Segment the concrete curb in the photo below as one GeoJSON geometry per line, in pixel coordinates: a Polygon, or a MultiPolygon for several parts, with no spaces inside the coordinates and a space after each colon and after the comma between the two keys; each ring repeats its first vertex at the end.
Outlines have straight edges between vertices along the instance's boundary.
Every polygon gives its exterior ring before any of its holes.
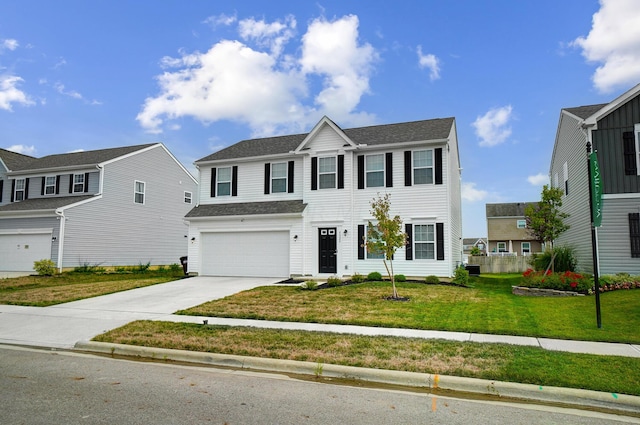
{"type": "Polygon", "coordinates": [[[594,409],[607,409],[615,412],[640,414],[640,397],[621,394],[557,387],[544,387],[536,385],[506,382],[423,373],[396,371],[306,362],[200,352],[85,341],[81,341],[75,344],[74,350],[143,358],[177,361],[227,367],[304,375],[357,380],[383,384],[395,385],[433,390],[445,390],[470,393],[481,395],[548,403],[562,404],[578,407],[594,409]]]}

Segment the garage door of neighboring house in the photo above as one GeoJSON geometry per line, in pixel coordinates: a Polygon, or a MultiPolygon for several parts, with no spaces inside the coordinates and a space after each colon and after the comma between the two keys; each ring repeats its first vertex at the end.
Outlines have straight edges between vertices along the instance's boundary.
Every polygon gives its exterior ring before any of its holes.
{"type": "Polygon", "coordinates": [[[34,271],[34,261],[51,258],[51,232],[46,233],[1,234],[0,235],[0,271],[34,271]]]}
{"type": "Polygon", "coordinates": [[[203,275],[218,276],[274,277],[289,277],[289,231],[257,231],[255,232],[221,233],[203,233],[201,243],[202,263],[201,270],[203,275]]]}

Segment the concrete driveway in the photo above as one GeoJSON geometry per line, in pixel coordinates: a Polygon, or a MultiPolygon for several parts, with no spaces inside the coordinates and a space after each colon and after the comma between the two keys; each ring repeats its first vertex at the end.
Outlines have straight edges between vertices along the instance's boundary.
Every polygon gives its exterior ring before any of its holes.
{"type": "Polygon", "coordinates": [[[279,282],[281,278],[259,278],[209,277],[203,276],[185,279],[82,300],[48,307],[32,307],[0,305],[0,343],[59,348],[72,348],[78,341],[91,339],[95,336],[133,321],[150,319],[161,320],[163,316],[168,316],[178,310],[195,306],[210,300],[217,299],[245,290],[279,282]]]}

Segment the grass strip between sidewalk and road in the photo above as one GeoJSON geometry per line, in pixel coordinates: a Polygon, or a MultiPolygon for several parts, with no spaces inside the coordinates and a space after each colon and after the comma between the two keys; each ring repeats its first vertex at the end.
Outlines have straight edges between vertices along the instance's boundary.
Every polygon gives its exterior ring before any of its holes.
{"type": "Polygon", "coordinates": [[[137,321],[95,337],[95,341],[152,347],[302,361],[392,370],[408,371],[534,384],[542,386],[555,386],[585,389],[621,394],[640,395],[640,358],[605,356],[548,351],[540,348],[502,344],[488,344],[395,337],[378,337],[315,332],[218,326],[198,324],[151,321],[137,321]]]}

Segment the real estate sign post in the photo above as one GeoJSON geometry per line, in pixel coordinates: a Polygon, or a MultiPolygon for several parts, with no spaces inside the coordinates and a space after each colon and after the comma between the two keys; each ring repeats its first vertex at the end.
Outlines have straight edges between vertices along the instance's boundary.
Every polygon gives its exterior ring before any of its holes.
{"type": "Polygon", "coordinates": [[[591,152],[591,143],[589,141],[586,146],[587,152],[587,161],[589,188],[589,194],[592,244],[593,262],[594,282],[594,286],[596,305],[596,311],[597,327],[602,328],[601,318],[600,295],[598,265],[598,252],[596,244],[597,238],[597,233],[596,229],[601,225],[602,211],[602,186],[601,175],[597,159],[596,152],[591,152]]]}

